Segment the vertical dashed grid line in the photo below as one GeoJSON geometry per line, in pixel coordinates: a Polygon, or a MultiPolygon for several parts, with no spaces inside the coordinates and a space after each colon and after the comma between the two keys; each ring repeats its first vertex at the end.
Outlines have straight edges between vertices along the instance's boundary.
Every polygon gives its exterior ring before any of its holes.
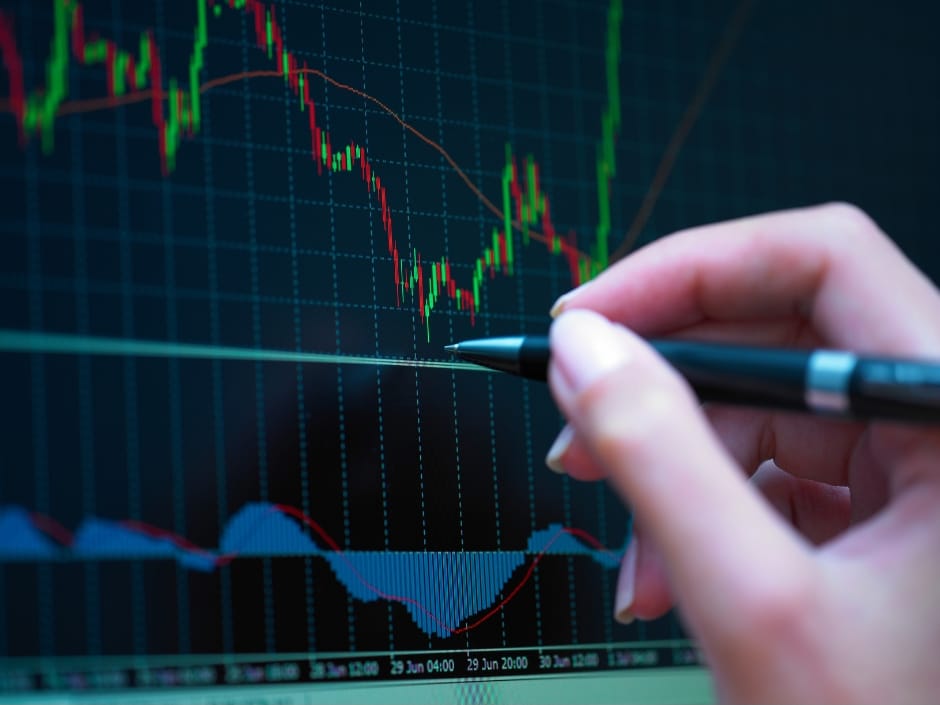
{"type": "MultiPolygon", "coordinates": [[[[499,504],[499,484],[496,472],[496,421],[493,396],[493,374],[486,373],[487,409],[489,415],[490,437],[490,461],[493,471],[493,509],[495,513],[496,549],[502,548],[502,536],[500,527],[499,504]]],[[[477,80],[476,25],[473,15],[475,3],[471,0],[467,6],[467,17],[469,24],[467,31],[470,48],[470,74],[473,78],[473,89],[471,93],[474,125],[480,125],[480,104],[478,99],[477,80]]],[[[483,331],[485,338],[490,336],[490,321],[486,313],[489,309],[489,286],[482,289],[483,300],[479,317],[483,324],[483,331]]],[[[478,207],[480,219],[480,248],[486,249],[486,239],[487,219],[483,214],[483,207],[481,203],[478,207]]],[[[477,164],[480,164],[479,137],[477,136],[475,145],[477,164]]]]}
{"type": "MultiPolygon", "coordinates": [[[[76,326],[79,332],[87,333],[90,319],[88,292],[87,249],[84,144],[82,115],[68,125],[71,136],[70,143],[72,219],[74,237],[75,293],[76,326]]],[[[78,426],[79,436],[79,465],[82,481],[82,509],[87,516],[93,514],[97,505],[94,424],[92,362],[86,355],[77,359],[79,414],[78,426]]],[[[99,566],[96,562],[88,562],[82,569],[85,590],[84,599],[87,642],[92,654],[100,654],[102,650],[99,566]]],[[[70,73],[70,93],[81,96],[81,82],[75,73],[70,73]]]]}
{"type": "MultiPolygon", "coordinates": [[[[444,135],[443,116],[443,96],[441,88],[440,25],[438,15],[438,0],[432,0],[432,35],[434,59],[434,71],[436,119],[438,131],[438,142],[443,145],[447,142],[444,135]]],[[[449,260],[450,256],[449,227],[447,189],[447,182],[449,171],[445,160],[441,156],[438,160],[440,167],[440,185],[443,243],[444,257],[449,260]]],[[[451,306],[441,310],[446,313],[448,321],[448,340],[454,340],[453,319],[454,308],[451,306]]]]}
{"type": "MultiPolygon", "coordinates": [[[[532,455],[532,410],[528,384],[522,384],[522,404],[523,442],[525,446],[526,469],[529,503],[529,530],[535,532],[535,479],[532,455]]],[[[509,133],[514,140],[516,114],[512,90],[512,44],[508,40],[503,42],[503,73],[506,78],[506,103],[508,107],[509,133]]],[[[536,641],[540,646],[542,642],[542,603],[539,579],[539,569],[537,564],[532,574],[535,597],[535,621],[536,641]]],[[[523,265],[524,258],[520,256],[515,264],[516,298],[520,314],[526,312],[525,289],[525,279],[523,265]]],[[[509,9],[506,0],[502,0],[501,22],[503,34],[507,37],[513,36],[509,20],[509,9]]],[[[544,38],[544,30],[538,23],[541,16],[541,3],[536,3],[536,36],[540,40],[544,38]]],[[[520,315],[518,331],[522,334],[526,333],[526,315],[520,315]]],[[[544,152],[549,161],[545,162],[547,169],[546,173],[551,174],[551,150],[546,146],[544,152]]],[[[543,130],[549,107],[543,103],[542,120],[543,130]]],[[[556,271],[555,257],[551,257],[552,263],[552,272],[556,271]]],[[[540,73],[541,85],[547,85],[544,76],[540,73]]],[[[545,91],[540,91],[540,100],[544,101],[545,91]]],[[[538,42],[540,52],[544,53],[544,47],[538,42]]],[[[544,69],[544,54],[542,63],[544,69]]]]}
{"type": "MultiPolygon", "coordinates": [[[[537,528],[536,503],[536,471],[533,453],[533,439],[531,415],[531,402],[529,385],[522,385],[524,415],[524,436],[528,481],[528,495],[530,518],[530,531],[534,532],[537,528]]],[[[546,91],[540,91],[539,100],[542,152],[541,162],[544,166],[540,177],[543,184],[550,184],[553,173],[552,142],[549,123],[551,114],[546,91]]],[[[544,14],[543,3],[535,3],[535,27],[537,42],[536,60],[539,84],[543,86],[549,85],[544,39],[545,35],[544,14]]],[[[535,600],[535,615],[537,642],[541,647],[543,640],[542,631],[540,570],[538,564],[533,573],[533,584],[535,600]]],[[[561,292],[558,257],[549,257],[550,277],[552,294],[557,297],[561,292]]],[[[540,470],[544,474],[545,468],[540,470]]]]}
{"type": "MultiPolygon", "coordinates": [[[[442,108],[443,98],[441,86],[440,32],[438,14],[438,0],[432,0],[433,47],[434,59],[435,102],[439,144],[445,144],[442,108]]],[[[443,236],[444,256],[449,262],[450,256],[449,229],[448,225],[447,176],[444,160],[441,158],[440,185],[443,236]]],[[[460,496],[459,485],[460,464],[458,415],[457,406],[456,373],[451,369],[450,376],[454,426],[455,470],[457,474],[458,497],[460,496]]],[[[448,340],[454,340],[453,307],[447,307],[446,314],[448,329],[448,340]]],[[[460,550],[464,550],[463,530],[462,501],[458,500],[458,518],[460,526],[460,550]]],[[[428,641],[429,649],[433,645],[429,635],[428,641]]]]}
{"type": "MultiPolygon", "coordinates": [[[[351,541],[351,532],[348,475],[348,461],[346,445],[344,395],[342,368],[337,365],[337,394],[340,453],[340,466],[344,543],[344,548],[349,550],[351,541]]],[[[332,177],[328,172],[326,176],[328,192],[328,208],[330,227],[330,251],[332,298],[337,304],[340,300],[338,274],[336,263],[337,248],[335,214],[336,202],[332,177]]],[[[356,623],[353,599],[347,592],[346,599],[348,649],[353,652],[356,648],[356,623]]],[[[326,23],[326,8],[320,8],[321,26],[322,68],[327,73],[327,59],[328,53],[326,23]]],[[[320,114],[324,122],[324,129],[329,132],[331,127],[328,83],[323,83],[324,94],[323,109],[320,114]]],[[[338,305],[333,308],[334,326],[335,352],[341,353],[340,309],[338,305]]]]}
{"type": "MultiPolygon", "coordinates": [[[[610,644],[613,640],[611,597],[609,590],[608,569],[600,564],[596,564],[600,577],[602,611],[600,622],[604,625],[605,641],[610,644]]],[[[607,489],[603,483],[597,483],[595,487],[595,493],[597,504],[596,518],[597,522],[596,534],[603,545],[608,546],[608,532],[606,506],[607,489]]],[[[540,82],[544,83],[547,79],[545,64],[544,46],[540,41],[540,48],[538,53],[540,82]]],[[[546,137],[546,165],[551,174],[551,152],[546,137]]],[[[553,266],[553,293],[557,294],[561,293],[555,285],[558,281],[555,277],[558,268],[553,266]]],[[[543,20],[541,6],[537,15],[537,24],[541,29],[543,20]]],[[[599,37],[606,37],[606,22],[598,33],[599,37]]],[[[582,224],[587,224],[583,220],[585,214],[582,214],[582,224]]],[[[553,265],[557,260],[553,258],[553,265]]],[[[541,98],[544,102],[544,93],[541,98]]],[[[545,121],[542,128],[546,127],[545,121]]],[[[583,198],[579,200],[583,203],[583,198]]],[[[604,15],[606,21],[607,15],[604,15]]],[[[580,84],[578,88],[580,93],[580,84]]]]}
{"type": "MultiPolygon", "coordinates": [[[[298,248],[293,163],[296,154],[288,149],[286,153],[290,253],[291,265],[291,288],[294,347],[298,352],[303,349],[302,326],[301,322],[300,265],[298,248]]],[[[296,374],[297,418],[302,510],[308,516],[312,515],[310,483],[310,462],[307,438],[307,415],[303,366],[299,363],[295,366],[296,374]]],[[[307,645],[308,653],[316,652],[316,640],[313,577],[313,559],[309,556],[303,556],[304,567],[307,645]]],[[[293,116],[294,102],[289,88],[286,83],[282,87],[285,121],[285,134],[289,144],[293,137],[293,116]]],[[[287,5],[283,5],[279,17],[284,43],[289,46],[289,27],[287,5]]],[[[343,428],[341,424],[341,439],[343,435],[343,428]]]]}
{"type": "MultiPolygon", "coordinates": [[[[255,197],[255,170],[253,141],[247,140],[244,150],[247,194],[246,204],[249,238],[249,254],[252,344],[257,350],[263,347],[259,280],[260,276],[257,231],[257,217],[255,197]]],[[[254,364],[255,407],[259,497],[262,502],[269,502],[268,453],[264,395],[265,383],[264,363],[257,360],[254,364]]],[[[273,654],[276,650],[275,607],[272,562],[271,557],[265,556],[262,561],[264,628],[265,651],[273,654]]],[[[241,89],[245,135],[253,135],[252,97],[251,81],[241,81],[241,89]]],[[[248,31],[248,16],[243,13],[240,17],[242,70],[248,72],[251,66],[248,53],[251,42],[248,31]]]]}
{"type": "MultiPolygon", "coordinates": [[[[183,432],[180,364],[179,359],[171,357],[168,361],[169,384],[170,442],[174,532],[178,535],[186,535],[185,490],[185,466],[182,444],[183,432]]],[[[167,322],[167,334],[170,341],[178,341],[178,321],[176,303],[176,266],[173,235],[175,210],[174,188],[172,179],[160,179],[162,222],[162,232],[164,244],[165,294],[165,307],[167,322]]],[[[181,653],[191,653],[189,590],[189,570],[176,561],[175,571],[176,575],[178,646],[181,653]]],[[[156,40],[162,45],[161,38],[166,35],[164,1],[160,0],[155,6],[156,18],[156,40]]]]}
{"type": "MultiPolygon", "coordinates": [[[[600,621],[604,626],[604,639],[607,644],[611,644],[614,638],[613,634],[611,594],[610,590],[611,582],[608,568],[600,563],[595,563],[599,578],[598,582],[601,588],[601,610],[600,621]]],[[[596,531],[595,535],[603,546],[610,547],[608,527],[608,520],[606,508],[607,492],[605,483],[595,483],[594,491],[596,502],[596,531]]]]}
{"type": "MultiPolygon", "coordinates": [[[[379,463],[383,534],[383,545],[386,551],[390,550],[388,483],[384,428],[384,413],[382,391],[382,371],[380,366],[376,366],[377,427],[379,446],[379,463]]],[[[368,201],[368,236],[370,251],[370,273],[372,289],[373,313],[373,327],[375,338],[375,352],[378,357],[381,353],[378,314],[378,305],[374,220],[376,211],[371,192],[368,201]]],[[[362,0],[359,1],[359,17],[361,72],[361,89],[367,91],[366,61],[366,47],[364,27],[365,15],[362,0]]],[[[369,143],[369,105],[363,99],[363,144],[367,155],[371,154],[369,143]]],[[[395,651],[394,611],[390,603],[386,611],[388,623],[388,651],[395,651]]]]}
{"type": "MultiPolygon", "coordinates": [[[[121,330],[124,338],[133,339],[135,334],[134,321],[134,275],[132,245],[126,234],[131,233],[128,197],[128,163],[126,115],[124,111],[115,111],[115,150],[117,178],[117,214],[118,230],[121,235],[119,249],[121,280],[121,330]]],[[[141,520],[140,443],[138,409],[137,362],[132,356],[128,356],[122,361],[124,388],[125,447],[126,454],[128,515],[135,520],[141,520]]],[[[131,576],[131,620],[134,651],[139,657],[147,653],[146,594],[144,579],[144,564],[140,561],[132,561],[130,566],[131,576]]],[[[112,5],[112,25],[114,38],[120,37],[122,24],[119,2],[112,5]]]]}
{"type": "MultiPolygon", "coordinates": [[[[582,112],[585,95],[581,80],[583,69],[580,50],[580,18],[585,9],[577,3],[568,4],[568,24],[572,57],[569,63],[571,70],[571,80],[574,87],[574,92],[581,100],[570,100],[575,124],[574,134],[581,136],[586,134],[582,112]]],[[[595,182],[586,163],[586,156],[591,150],[580,148],[573,150],[575,154],[576,183],[581,184],[591,184],[595,182]]],[[[586,199],[587,187],[578,187],[577,192],[578,219],[577,224],[579,230],[587,230],[591,218],[589,214],[590,208],[586,199]]],[[[602,26],[597,32],[599,45],[603,42],[602,26]]],[[[598,106],[598,115],[603,107],[598,106]]]]}
{"type": "MultiPolygon", "coordinates": [[[[539,179],[543,188],[548,191],[551,184],[551,178],[554,173],[553,166],[553,144],[550,121],[552,111],[549,105],[547,91],[543,90],[539,92],[539,108],[541,132],[541,156],[540,160],[542,167],[539,179]]],[[[534,10],[534,21],[537,40],[536,59],[539,86],[545,86],[551,85],[548,73],[545,42],[544,3],[536,3],[534,10]]],[[[550,276],[552,295],[556,297],[562,293],[562,281],[559,271],[561,265],[560,258],[556,256],[549,257],[550,276]]],[[[565,289],[570,288],[565,281],[565,289]]]]}
{"type": "MultiPolygon", "coordinates": [[[[423,448],[420,388],[420,373],[416,367],[415,372],[417,455],[417,461],[419,492],[419,505],[424,548],[427,549],[427,524],[423,448]]],[[[402,60],[403,48],[401,32],[401,1],[396,0],[396,29],[400,99],[400,113],[403,119],[407,119],[404,83],[405,79],[405,68],[402,60]]],[[[402,127],[403,173],[406,230],[410,251],[412,240],[411,201],[408,173],[408,136],[402,127]]],[[[417,345],[417,329],[415,316],[411,314],[412,342],[415,357],[419,356],[417,345]]]]}
{"type": "MultiPolygon", "coordinates": [[[[44,354],[30,354],[32,438],[35,504],[38,511],[50,514],[50,488],[48,446],[46,365],[44,354]]],[[[32,331],[43,330],[43,293],[40,206],[38,195],[38,158],[36,149],[27,150],[26,163],[27,253],[29,324],[32,331]]],[[[54,596],[51,565],[42,562],[37,570],[38,586],[40,651],[51,656],[55,650],[54,625],[54,596]]],[[[21,3],[21,16],[25,26],[32,26],[34,3],[21,3]]],[[[35,51],[31,35],[27,31],[22,38],[24,56],[33,56],[35,51]]],[[[31,62],[26,62],[28,85],[34,83],[31,62]]]]}
{"type": "MultiPolygon", "coordinates": [[[[510,26],[509,7],[509,0],[500,0],[500,13],[502,36],[504,82],[508,128],[511,144],[516,145],[516,119],[514,105],[514,97],[515,93],[513,79],[512,58],[513,34],[510,26]]],[[[516,290],[518,321],[516,330],[523,335],[526,331],[526,306],[525,295],[524,247],[512,248],[518,253],[514,265],[514,275],[513,280],[516,290]]],[[[506,237],[513,237],[515,233],[507,233],[506,237]]],[[[494,464],[494,482],[496,476],[494,464]]]]}
{"type": "MultiPolygon", "coordinates": [[[[509,8],[507,0],[500,0],[501,43],[503,48],[503,84],[505,88],[507,126],[509,144],[516,145],[516,124],[513,97],[511,50],[512,37],[509,18],[509,8]]],[[[493,385],[493,375],[487,374],[489,423],[494,499],[496,542],[497,549],[502,549],[500,519],[499,488],[496,453],[496,430],[495,403],[493,385]]],[[[524,309],[520,283],[524,277],[522,247],[512,248],[517,254],[514,266],[514,279],[516,284],[519,324],[524,326],[524,309]]],[[[490,335],[489,320],[484,319],[485,335],[490,335]]],[[[506,238],[515,238],[515,233],[511,231],[505,234],[506,238]]],[[[485,233],[481,231],[481,237],[485,238],[485,233]]],[[[505,624],[502,629],[505,633],[505,624]]]]}
{"type": "MultiPolygon", "coordinates": [[[[477,81],[476,66],[476,41],[474,36],[473,11],[473,2],[467,4],[467,39],[470,68],[470,102],[473,115],[473,140],[473,164],[481,175],[483,170],[483,161],[480,155],[480,87],[477,81]]],[[[451,373],[450,388],[454,411],[454,468],[457,474],[457,513],[460,529],[460,550],[465,550],[463,512],[463,476],[460,463],[460,417],[457,412],[457,379],[455,374],[451,373]]],[[[476,198],[477,226],[481,233],[486,226],[486,219],[483,212],[483,204],[476,198]]],[[[470,651],[470,630],[464,632],[466,650],[470,651]]]]}
{"type": "MultiPolygon", "coordinates": [[[[418,470],[420,510],[422,533],[426,541],[427,526],[423,453],[422,427],[420,397],[420,374],[416,367],[415,375],[416,411],[417,417],[416,422],[418,453],[418,470]]],[[[404,198],[406,221],[406,229],[410,250],[412,245],[411,201],[408,171],[408,136],[402,127],[403,172],[404,198]]],[[[396,30],[398,53],[398,66],[401,116],[407,120],[404,84],[405,68],[402,59],[403,48],[401,33],[401,5],[400,0],[396,0],[396,30]]],[[[418,357],[417,338],[417,328],[414,315],[411,315],[414,354],[418,357]]]]}
{"type": "MultiPolygon", "coordinates": [[[[572,630],[572,644],[579,644],[577,614],[576,589],[575,580],[574,557],[569,555],[566,558],[566,562],[568,577],[568,589],[570,618],[569,622],[572,630]]],[[[566,475],[562,478],[563,486],[563,510],[564,524],[567,526],[572,526],[573,522],[570,485],[571,479],[566,475]]]]}
{"type": "MultiPolygon", "coordinates": [[[[464,517],[461,474],[461,459],[459,439],[459,417],[457,411],[457,403],[456,376],[451,372],[451,393],[453,404],[455,448],[454,455],[454,465],[456,476],[457,511],[458,517],[459,549],[462,553],[465,549],[464,522],[464,517]]],[[[465,637],[466,649],[470,650],[470,634],[471,630],[464,631],[465,637]]]]}
{"type": "MultiPolygon", "coordinates": [[[[524,428],[524,439],[527,471],[528,505],[530,519],[529,524],[530,532],[534,533],[537,528],[537,523],[535,493],[535,471],[533,453],[530,393],[528,384],[523,384],[522,389],[524,412],[523,418],[524,428]]],[[[537,564],[533,571],[534,604],[537,644],[541,647],[543,639],[542,631],[540,571],[537,564]]],[[[548,470],[542,469],[543,474],[548,470]]]]}
{"type": "MultiPolygon", "coordinates": [[[[218,270],[216,236],[214,174],[212,153],[211,116],[212,110],[211,99],[201,103],[204,188],[208,270],[210,337],[213,346],[221,343],[218,270]]],[[[227,490],[224,403],[222,392],[223,385],[222,362],[214,358],[211,363],[212,411],[215,464],[218,532],[221,537],[229,516],[227,490]]],[[[219,572],[221,587],[221,605],[223,647],[226,653],[234,653],[234,623],[232,605],[232,581],[231,570],[224,566],[219,572]]]]}
{"type": "MultiPolygon", "coordinates": [[[[480,150],[480,89],[477,71],[476,20],[474,16],[475,8],[474,0],[468,0],[467,5],[467,52],[471,78],[470,89],[470,103],[473,116],[473,144],[474,162],[482,173],[483,161],[480,150]]],[[[502,538],[500,530],[499,501],[499,487],[496,477],[496,427],[493,409],[493,374],[486,374],[487,413],[489,418],[490,452],[490,462],[493,468],[493,506],[496,534],[496,550],[502,548],[502,538]]],[[[485,336],[490,336],[489,305],[489,287],[483,287],[479,318],[483,323],[483,332],[485,336]]],[[[483,211],[483,205],[477,198],[477,220],[479,224],[480,242],[481,249],[486,247],[486,232],[489,221],[483,211]]],[[[506,622],[503,610],[500,610],[499,615],[504,645],[506,641],[506,622]]],[[[468,649],[470,643],[468,634],[467,639],[468,649]]],[[[512,237],[511,233],[506,233],[506,237],[512,237]]]]}
{"type": "MultiPolygon", "coordinates": [[[[568,5],[568,22],[570,41],[572,47],[571,76],[576,95],[584,96],[581,78],[583,70],[580,48],[580,19],[584,11],[582,6],[576,4],[568,5]]],[[[572,629],[572,643],[578,643],[577,598],[575,575],[574,556],[566,556],[566,564],[568,579],[569,611],[570,615],[569,621],[572,629]]],[[[593,184],[585,159],[589,150],[577,148],[575,161],[576,171],[576,180],[578,184],[593,184]]],[[[564,524],[570,527],[573,522],[571,499],[571,479],[567,474],[561,478],[562,486],[564,524]]],[[[578,217],[578,227],[586,229],[590,220],[585,188],[579,187],[577,191],[578,217]]],[[[570,102],[574,111],[575,135],[584,135],[585,131],[582,113],[583,100],[570,102]]],[[[606,26],[602,21],[597,32],[599,44],[603,42],[603,31],[606,26]]],[[[598,107],[598,115],[602,108],[598,107]]]]}

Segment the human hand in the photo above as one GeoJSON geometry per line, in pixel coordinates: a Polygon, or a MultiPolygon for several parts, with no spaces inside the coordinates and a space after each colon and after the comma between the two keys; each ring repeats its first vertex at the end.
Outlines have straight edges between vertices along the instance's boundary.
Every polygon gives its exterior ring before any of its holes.
{"type": "Polygon", "coordinates": [[[798,347],[824,346],[909,357],[940,356],[940,295],[861,211],[838,204],[749,218],[685,231],[662,239],[630,256],[556,303],[549,379],[554,397],[570,423],[549,453],[549,464],[581,479],[607,479],[633,509],[637,531],[622,564],[617,597],[618,618],[651,618],[665,613],[674,599],[712,670],[720,698],[733,701],[828,702],[930,702],[940,693],[940,599],[940,432],[936,428],[854,422],[771,411],[722,407],[701,408],[687,384],[637,335],[798,347]]]}

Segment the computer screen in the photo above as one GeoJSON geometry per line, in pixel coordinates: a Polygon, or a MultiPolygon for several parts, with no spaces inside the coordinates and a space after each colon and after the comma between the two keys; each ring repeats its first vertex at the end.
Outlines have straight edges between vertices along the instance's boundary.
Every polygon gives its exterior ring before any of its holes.
{"type": "Polygon", "coordinates": [[[544,468],[544,455],[563,423],[545,385],[456,363],[442,346],[469,338],[546,332],[553,300],[646,242],[688,225],[841,197],[861,204],[935,277],[927,216],[937,199],[938,65],[930,21],[878,5],[606,0],[323,2],[311,0],[2,0],[0,21],[0,700],[101,702],[530,701],[703,701],[713,697],[708,673],[676,614],[622,626],[612,619],[617,570],[632,528],[629,511],[603,483],[580,483],[544,468]]]}

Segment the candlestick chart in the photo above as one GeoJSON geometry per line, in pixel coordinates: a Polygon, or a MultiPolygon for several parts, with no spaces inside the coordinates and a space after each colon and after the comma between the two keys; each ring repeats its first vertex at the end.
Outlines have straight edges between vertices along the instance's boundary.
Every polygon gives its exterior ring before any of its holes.
{"type": "Polygon", "coordinates": [[[319,69],[311,68],[286,46],[275,8],[256,0],[202,1],[197,3],[197,21],[185,79],[169,77],[164,88],[163,60],[151,30],[141,33],[136,51],[123,51],[113,40],[97,37],[91,40],[85,30],[83,5],[75,0],[58,0],[54,5],[54,31],[45,68],[46,83],[27,94],[12,18],[0,14],[0,42],[10,90],[6,107],[16,121],[19,144],[38,137],[45,153],[53,151],[57,117],[83,108],[67,102],[71,64],[101,67],[108,98],[92,102],[95,109],[126,105],[130,99],[150,102],[152,124],[156,133],[161,174],[168,175],[175,169],[178,152],[185,138],[193,138],[201,132],[203,92],[226,82],[270,75],[282,76],[301,113],[305,113],[310,139],[310,155],[318,174],[356,172],[378,204],[398,303],[411,296],[430,340],[430,315],[441,298],[451,299],[459,310],[467,310],[472,324],[480,308],[480,289],[488,276],[512,274],[514,261],[513,229],[520,229],[524,246],[533,238],[542,241],[551,253],[566,256],[573,285],[581,284],[607,265],[610,228],[610,181],[617,172],[614,145],[619,123],[619,71],[622,6],[614,1],[608,11],[605,58],[607,96],[596,153],[596,182],[598,198],[596,237],[590,254],[579,252],[574,234],[568,241],[554,231],[549,198],[540,187],[538,162],[530,155],[519,161],[508,143],[501,178],[501,207],[493,205],[440,146],[410,128],[444,155],[469,186],[502,221],[502,229],[493,227],[491,244],[472,262],[470,280],[458,285],[448,257],[424,259],[416,248],[403,256],[394,234],[387,184],[383,184],[362,144],[351,138],[335,147],[331,133],[318,122],[316,102],[310,96],[310,80],[319,78],[375,102],[402,124],[401,118],[377,98],[336,81],[319,69]],[[204,55],[207,50],[209,16],[219,17],[223,11],[244,12],[251,18],[255,45],[275,67],[267,71],[245,72],[204,82],[204,55]]]}
{"type": "MultiPolygon", "coordinates": [[[[199,666],[231,679],[231,664],[299,660],[311,682],[355,671],[363,658],[378,658],[374,678],[394,678],[396,655],[481,651],[519,658],[553,648],[571,668],[585,643],[607,655],[592,668],[695,663],[694,650],[674,618],[625,627],[611,621],[617,569],[630,538],[630,514],[607,489],[543,472],[541,458],[561,423],[545,388],[447,360],[441,346],[467,336],[544,331],[553,298],[603,271],[624,224],[622,69],[631,16],[620,0],[589,3],[370,3],[345,7],[310,1],[212,0],[145,3],[5,0],[0,5],[0,184],[6,199],[0,226],[0,382],[4,388],[0,485],[0,688],[19,692],[116,678],[147,687],[156,672],[132,666],[159,662],[179,678],[199,666]]],[[[414,678],[448,675],[445,671],[407,671],[414,678]]]]}
{"type": "Polygon", "coordinates": [[[668,702],[705,700],[708,693],[678,689],[701,662],[677,617],[615,622],[618,574],[633,532],[629,508],[602,483],[583,483],[545,470],[542,459],[563,424],[546,386],[453,361],[442,346],[469,338],[546,332],[555,298],[594,277],[635,246],[691,225],[838,199],[861,205],[916,263],[937,279],[936,245],[924,234],[937,194],[936,8],[858,1],[848,15],[839,3],[667,2],[648,0],[351,0],[0,0],[0,702],[274,702],[432,700],[461,701],[657,700],[646,685],[662,681],[668,702]]]}

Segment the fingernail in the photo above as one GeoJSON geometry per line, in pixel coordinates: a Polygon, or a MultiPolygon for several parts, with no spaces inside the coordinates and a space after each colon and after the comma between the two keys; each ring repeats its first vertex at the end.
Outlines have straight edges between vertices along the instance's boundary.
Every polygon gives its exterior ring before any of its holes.
{"type": "Polygon", "coordinates": [[[586,282],[564,294],[557,299],[550,310],[550,317],[555,318],[558,316],[564,311],[567,304],[574,296],[578,292],[585,288],[590,282],[586,282]]]}
{"type": "Polygon", "coordinates": [[[556,318],[564,309],[566,303],[570,298],[573,292],[568,292],[557,299],[551,308],[549,313],[552,318],[556,318]]]}
{"type": "Polygon", "coordinates": [[[548,468],[557,473],[564,474],[566,471],[561,461],[562,456],[566,453],[574,437],[574,429],[569,425],[565,425],[554,441],[547,454],[545,461],[548,468]]]}
{"type": "Polygon", "coordinates": [[[632,607],[634,600],[637,557],[637,541],[633,536],[624,556],[619,574],[615,600],[615,612],[614,616],[617,622],[625,625],[634,621],[632,607]]]}
{"type": "Polygon", "coordinates": [[[552,360],[573,392],[580,391],[607,373],[625,364],[631,357],[624,332],[596,313],[585,310],[575,310],[563,314],[553,323],[550,331],[552,354],[552,360]]]}

